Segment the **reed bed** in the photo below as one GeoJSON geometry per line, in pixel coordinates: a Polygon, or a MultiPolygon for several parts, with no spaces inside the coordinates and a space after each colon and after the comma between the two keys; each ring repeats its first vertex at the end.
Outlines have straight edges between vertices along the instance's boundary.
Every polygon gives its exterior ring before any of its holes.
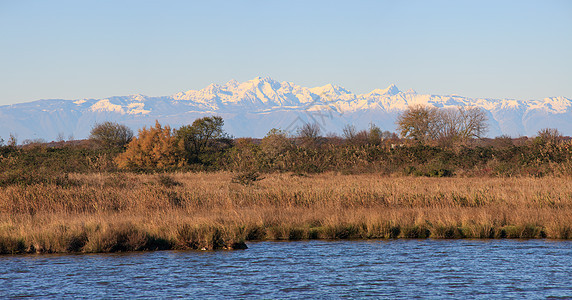
{"type": "Polygon", "coordinates": [[[169,249],[241,249],[250,240],[433,238],[533,238],[572,239],[572,180],[563,177],[472,178],[387,177],[374,174],[346,175],[331,173],[303,176],[287,173],[268,174],[261,180],[240,184],[233,180],[237,175],[229,172],[210,173],[179,173],[152,175],[124,173],[71,174],[53,184],[12,185],[0,188],[0,253],[108,252],[169,249]]]}

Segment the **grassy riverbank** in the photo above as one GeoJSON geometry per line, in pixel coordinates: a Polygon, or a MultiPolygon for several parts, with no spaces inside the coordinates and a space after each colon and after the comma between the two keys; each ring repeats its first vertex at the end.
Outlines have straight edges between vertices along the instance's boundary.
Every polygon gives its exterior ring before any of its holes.
{"type": "Polygon", "coordinates": [[[567,178],[554,177],[532,178],[463,178],[383,177],[375,174],[343,175],[332,173],[299,176],[288,173],[264,175],[264,179],[245,185],[236,183],[236,175],[228,172],[210,173],[177,173],[165,175],[146,175],[126,173],[104,174],[72,174],[49,183],[5,186],[0,189],[0,253],[103,252],[162,249],[225,249],[242,248],[244,241],[255,240],[420,238],[535,238],[572,239],[572,181],[567,178]]]}

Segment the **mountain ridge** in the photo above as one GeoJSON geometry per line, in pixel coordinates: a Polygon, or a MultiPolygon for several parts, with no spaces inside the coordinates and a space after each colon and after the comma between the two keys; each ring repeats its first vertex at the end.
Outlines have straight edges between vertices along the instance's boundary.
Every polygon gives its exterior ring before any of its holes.
{"type": "Polygon", "coordinates": [[[74,100],[48,99],[10,105],[0,106],[0,137],[5,138],[14,133],[20,140],[41,138],[47,140],[52,140],[62,136],[70,138],[86,138],[95,123],[110,121],[123,123],[135,130],[154,124],[155,120],[173,127],[189,124],[196,118],[214,114],[222,116],[225,120],[225,130],[236,137],[263,137],[272,127],[294,132],[295,128],[306,122],[317,122],[324,132],[339,132],[347,124],[352,124],[359,128],[367,128],[371,122],[386,130],[395,131],[395,120],[400,112],[413,104],[431,105],[436,107],[475,106],[481,107],[489,118],[489,136],[494,137],[503,134],[514,136],[526,135],[531,136],[541,129],[549,127],[556,128],[565,134],[572,136],[572,100],[565,97],[548,97],[541,100],[496,99],[488,98],[471,98],[455,95],[419,94],[412,90],[400,91],[394,83],[383,89],[375,89],[368,93],[355,94],[340,86],[332,84],[311,88],[303,87],[287,81],[280,82],[268,77],[258,77],[241,83],[233,79],[224,84],[211,84],[200,90],[188,90],[168,96],[151,97],[139,94],[109,97],[100,99],[78,99],[74,100]]]}

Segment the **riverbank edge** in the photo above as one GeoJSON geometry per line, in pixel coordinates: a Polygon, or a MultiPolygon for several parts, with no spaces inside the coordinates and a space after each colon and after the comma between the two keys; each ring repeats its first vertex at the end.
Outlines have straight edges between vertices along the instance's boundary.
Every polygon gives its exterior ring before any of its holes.
{"type": "Polygon", "coordinates": [[[379,240],[402,239],[540,239],[563,240],[572,240],[572,232],[569,227],[562,229],[558,236],[549,236],[543,226],[526,225],[522,226],[512,225],[497,227],[465,227],[420,225],[379,227],[375,232],[365,224],[348,224],[330,227],[298,227],[280,226],[264,227],[258,226],[229,228],[225,227],[202,227],[182,225],[177,228],[175,236],[163,236],[143,230],[132,224],[108,224],[104,230],[91,230],[86,227],[74,230],[61,228],[57,231],[46,232],[35,236],[14,236],[0,235],[0,254],[98,253],[134,252],[139,251],[174,250],[238,250],[247,249],[246,241],[276,241],[325,240],[379,240]]]}

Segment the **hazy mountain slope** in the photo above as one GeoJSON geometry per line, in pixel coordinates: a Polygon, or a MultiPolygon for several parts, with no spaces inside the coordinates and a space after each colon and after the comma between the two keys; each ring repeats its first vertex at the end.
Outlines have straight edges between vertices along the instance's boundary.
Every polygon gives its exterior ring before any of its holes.
{"type": "Polygon", "coordinates": [[[136,130],[144,126],[154,125],[155,121],[175,127],[191,123],[196,118],[215,114],[224,117],[226,131],[237,137],[263,137],[272,127],[294,132],[296,128],[305,122],[316,122],[327,132],[340,133],[345,124],[353,124],[359,129],[364,129],[373,123],[385,130],[395,131],[396,116],[409,105],[416,104],[432,105],[437,107],[476,106],[483,108],[489,117],[489,137],[504,134],[514,136],[525,135],[532,136],[540,129],[548,127],[558,128],[563,134],[572,135],[572,100],[564,97],[546,98],[542,100],[478,99],[452,95],[443,96],[418,94],[413,91],[401,92],[394,84],[385,89],[376,89],[366,94],[354,94],[344,88],[330,84],[321,87],[307,88],[288,82],[279,82],[272,79],[259,77],[242,83],[233,80],[223,85],[212,84],[198,91],[191,90],[164,97],[149,97],[141,95],[120,96],[101,99],[61,100],[43,100],[0,107],[0,136],[6,140],[12,132],[20,140],[42,138],[49,141],[61,137],[86,138],[95,123],[109,120],[125,124],[136,130]]]}

